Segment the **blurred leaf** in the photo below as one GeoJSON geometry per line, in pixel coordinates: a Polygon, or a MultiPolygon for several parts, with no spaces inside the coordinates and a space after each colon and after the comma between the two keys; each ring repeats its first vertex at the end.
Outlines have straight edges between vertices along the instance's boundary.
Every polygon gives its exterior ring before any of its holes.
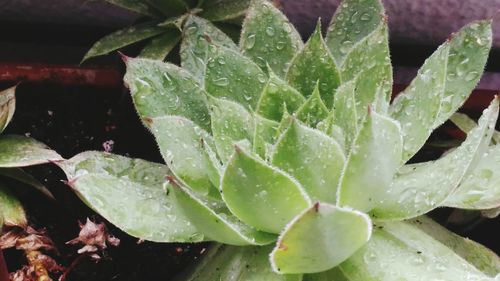
{"type": "Polygon", "coordinates": [[[4,135],[0,137],[0,168],[6,168],[23,167],[64,160],[61,156],[54,151],[49,149],[46,145],[28,137],[12,135],[4,135]]]}
{"type": "Polygon", "coordinates": [[[18,199],[12,194],[8,190],[5,186],[0,183],[0,229],[0,235],[3,225],[10,226],[17,226],[22,228],[26,227],[28,223],[24,209],[18,199]]]}
{"type": "Polygon", "coordinates": [[[75,190],[77,195],[90,207],[119,228],[131,235],[138,238],[158,242],[199,242],[204,240],[204,236],[186,219],[170,195],[166,195],[163,186],[166,176],[170,174],[167,166],[138,159],[134,159],[102,152],[93,152],[89,151],[80,154],[68,160],[58,164],[64,171],[68,178],[68,184],[75,190]]]}
{"type": "Polygon", "coordinates": [[[16,87],[12,87],[3,91],[0,91],[0,133],[5,129],[11,120],[14,114],[15,110],[16,99],[15,98],[15,93],[16,87]]]}
{"type": "Polygon", "coordinates": [[[51,199],[55,199],[51,192],[40,182],[31,175],[27,173],[23,170],[19,168],[0,168],[0,176],[8,177],[11,178],[28,185],[34,188],[46,196],[51,199]]]}
{"type": "Polygon", "coordinates": [[[173,29],[167,30],[162,34],[154,38],[144,47],[138,57],[158,60],[164,60],[167,56],[179,42],[181,38],[180,31],[173,29]]]}
{"type": "Polygon", "coordinates": [[[129,27],[119,30],[104,37],[98,40],[88,51],[85,55],[81,62],[82,63],[90,58],[97,57],[95,56],[105,55],[111,52],[134,43],[150,38],[163,33],[166,31],[165,27],[161,27],[157,26],[157,22],[149,22],[129,27]]]}
{"type": "Polygon", "coordinates": [[[226,244],[242,246],[249,245],[263,245],[271,243],[276,240],[276,236],[268,233],[258,231],[238,220],[227,208],[223,201],[198,194],[180,186],[175,185],[168,187],[173,192],[176,201],[184,214],[208,239],[226,244]]]}
{"type": "MultiPolygon", "coordinates": [[[[450,121],[451,121],[461,130],[465,133],[468,134],[473,128],[477,126],[477,123],[472,119],[466,115],[465,114],[456,112],[451,116],[450,121]]],[[[493,143],[498,144],[500,144],[500,132],[496,130],[493,133],[492,139],[493,143]]]]}
{"type": "Polygon", "coordinates": [[[126,62],[127,70],[124,80],[129,88],[137,111],[144,122],[148,125],[147,119],[170,115],[176,115],[185,117],[191,120],[205,130],[210,131],[210,117],[207,105],[206,94],[200,87],[191,74],[175,65],[154,60],[127,58],[126,62]]]}
{"type": "Polygon", "coordinates": [[[269,165],[262,160],[236,146],[235,151],[228,164],[221,181],[222,196],[228,207],[232,213],[245,223],[254,227],[260,230],[272,233],[280,233],[287,223],[294,217],[305,209],[310,205],[310,200],[298,182],[280,170],[269,165]]]}
{"type": "Polygon", "coordinates": [[[167,0],[169,1],[161,0],[146,0],[147,4],[148,3],[159,11],[165,16],[167,17],[174,16],[187,12],[188,8],[187,4],[182,0],[167,0]]]}
{"type": "Polygon", "coordinates": [[[240,46],[242,53],[249,57],[262,68],[265,69],[268,64],[275,73],[280,77],[284,77],[292,59],[298,51],[302,48],[303,44],[301,37],[283,13],[273,6],[272,2],[262,0],[253,1],[243,23],[241,35],[240,46]]]}
{"type": "Polygon", "coordinates": [[[249,5],[251,1],[249,0],[203,0],[201,7],[202,11],[199,15],[211,21],[226,21],[232,19],[237,18],[245,14],[249,5]]]}
{"type": "Polygon", "coordinates": [[[370,239],[372,228],[371,221],[367,215],[363,213],[349,209],[340,208],[333,205],[320,203],[319,202],[297,217],[289,224],[281,235],[277,244],[270,256],[271,263],[275,271],[279,273],[312,273],[321,272],[333,268],[348,258],[366,243],[370,239]]]}
{"type": "Polygon", "coordinates": [[[287,73],[287,81],[300,92],[306,96],[310,96],[313,92],[315,87],[319,82],[319,92],[325,103],[328,108],[332,108],[333,98],[333,93],[340,83],[340,75],[336,65],[322,37],[319,20],[316,29],[307,42],[304,47],[294,58],[287,73]]]}
{"type": "Polygon", "coordinates": [[[318,130],[312,129],[300,124],[296,119],[278,140],[275,146],[272,158],[272,164],[277,167],[293,176],[304,188],[313,201],[318,201],[336,204],[336,189],[344,166],[345,158],[341,147],[332,139],[318,130]]]}
{"type": "Polygon", "coordinates": [[[140,14],[153,17],[159,17],[162,15],[157,10],[149,5],[144,1],[130,0],[105,0],[105,1],[117,6],[121,7],[140,14]]]}
{"type": "Polygon", "coordinates": [[[224,280],[247,281],[302,281],[302,275],[283,275],[272,272],[268,259],[268,255],[272,248],[270,247],[238,247],[222,245],[212,245],[210,249],[192,266],[187,269],[181,275],[174,279],[174,281],[205,281],[224,280]]]}

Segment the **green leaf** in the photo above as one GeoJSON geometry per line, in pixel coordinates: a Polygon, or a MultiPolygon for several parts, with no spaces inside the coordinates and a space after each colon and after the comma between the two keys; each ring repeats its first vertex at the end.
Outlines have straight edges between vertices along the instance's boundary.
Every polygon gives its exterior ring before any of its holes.
{"type": "Polygon", "coordinates": [[[466,209],[474,209],[478,210],[489,209],[500,207],[500,145],[496,145],[489,148],[485,154],[481,156],[480,161],[473,171],[464,178],[456,190],[448,197],[444,203],[445,206],[466,209]]]}
{"type": "Polygon", "coordinates": [[[345,148],[348,152],[358,132],[359,126],[359,119],[356,106],[355,91],[356,82],[354,79],[339,86],[334,96],[334,123],[341,128],[344,134],[345,140],[345,148]]]}
{"type": "Polygon", "coordinates": [[[154,60],[129,58],[126,60],[127,70],[124,80],[131,92],[135,107],[141,118],[148,126],[148,119],[170,115],[176,115],[184,117],[191,120],[204,129],[210,131],[210,115],[208,110],[206,94],[200,87],[191,74],[181,68],[172,64],[154,60]]]}
{"type": "Polygon", "coordinates": [[[245,14],[251,1],[249,0],[204,0],[201,6],[202,11],[199,15],[211,21],[225,21],[237,18],[245,14]]]}
{"type": "Polygon", "coordinates": [[[267,159],[272,146],[275,142],[276,138],[278,134],[277,132],[280,124],[272,120],[267,119],[260,116],[254,113],[254,127],[253,148],[253,152],[263,158],[267,159]]]}
{"type": "Polygon", "coordinates": [[[486,151],[490,142],[492,133],[498,116],[499,106],[498,99],[495,99],[483,113],[478,125],[467,137],[467,138],[458,148],[435,161],[424,164],[419,164],[397,176],[380,198],[380,202],[372,212],[372,215],[378,218],[386,220],[397,220],[415,217],[428,212],[437,207],[441,206],[450,193],[454,191],[469,171],[473,170],[481,159],[486,151]]]}
{"type": "Polygon", "coordinates": [[[157,10],[149,5],[144,1],[130,0],[105,0],[105,1],[117,6],[121,7],[140,14],[152,17],[160,17],[161,15],[157,10]]]}
{"type": "Polygon", "coordinates": [[[292,113],[296,111],[305,101],[305,98],[296,90],[271,71],[269,71],[269,80],[264,88],[257,106],[256,112],[265,118],[279,122],[281,120],[285,110],[292,113]],[[284,103],[285,107],[282,107],[284,103]]]}
{"type": "Polygon", "coordinates": [[[215,166],[206,148],[207,146],[211,148],[215,147],[212,136],[191,121],[182,117],[176,116],[164,116],[150,119],[150,127],[155,137],[161,152],[163,158],[175,176],[192,189],[205,194],[211,193],[219,184],[219,167],[215,166]]]}
{"type": "Polygon", "coordinates": [[[294,219],[287,227],[280,237],[276,246],[270,256],[271,263],[274,270],[279,273],[314,273],[328,270],[339,264],[348,258],[366,243],[370,238],[372,230],[372,226],[371,221],[367,215],[363,213],[349,209],[340,208],[333,205],[320,203],[319,202],[294,219]]]}
{"type": "Polygon", "coordinates": [[[166,28],[157,26],[157,22],[149,22],[125,28],[110,34],[104,37],[97,41],[85,55],[81,62],[82,63],[90,58],[98,56],[105,55],[111,52],[126,46],[155,36],[165,32],[166,28]]]}
{"type": "Polygon", "coordinates": [[[388,43],[388,28],[386,23],[384,22],[368,36],[357,44],[352,50],[346,58],[341,68],[341,77],[344,82],[357,79],[356,92],[357,107],[358,111],[364,110],[368,105],[372,105],[378,112],[383,113],[383,108],[388,107],[392,91],[392,71],[388,43]]]}
{"type": "Polygon", "coordinates": [[[0,137],[0,168],[4,168],[23,167],[64,160],[61,156],[54,151],[49,149],[46,145],[28,137],[12,135],[4,135],[0,137]]]}
{"type": "Polygon", "coordinates": [[[223,46],[231,49],[238,50],[237,46],[229,37],[210,22],[204,19],[192,15],[188,16],[184,25],[180,53],[182,67],[186,69],[193,74],[200,84],[204,84],[205,68],[210,57],[209,54],[209,46],[213,44],[223,46]]]}
{"type": "Polygon", "coordinates": [[[15,110],[15,102],[16,104],[15,93],[16,87],[12,87],[3,91],[0,91],[0,133],[5,129],[11,120],[14,114],[15,110]]]}
{"type": "Polygon", "coordinates": [[[500,273],[500,259],[494,252],[482,245],[469,239],[460,236],[451,232],[431,219],[423,216],[407,221],[407,222],[417,227],[436,240],[448,247],[475,267],[491,277],[494,277],[500,273]]]}
{"type": "Polygon", "coordinates": [[[338,266],[333,269],[319,273],[312,274],[308,274],[304,275],[304,277],[302,281],[349,281],[350,279],[346,276],[345,276],[338,266]]]}
{"type": "Polygon", "coordinates": [[[75,191],[78,196],[90,207],[116,226],[134,237],[157,242],[199,242],[204,240],[204,236],[184,217],[171,195],[166,195],[163,186],[166,176],[170,174],[167,166],[138,159],[134,159],[102,152],[84,152],[68,160],[58,164],[64,171],[68,178],[68,183],[75,191]]]}
{"type": "Polygon", "coordinates": [[[280,138],[276,143],[274,152],[272,158],[272,164],[277,167],[286,172],[298,180],[313,201],[318,201],[336,204],[336,190],[345,161],[345,157],[341,147],[331,138],[317,130],[309,128],[300,124],[294,120],[291,125],[280,138]]]}
{"type": "MultiPolygon", "coordinates": [[[[452,115],[450,119],[457,127],[465,133],[468,134],[473,128],[477,126],[477,123],[472,119],[465,114],[456,112],[452,115]]],[[[496,130],[493,133],[492,139],[495,144],[500,144],[500,132],[496,130]]]]}
{"type": "Polygon", "coordinates": [[[8,190],[5,186],[0,183],[0,235],[3,225],[8,226],[17,226],[22,228],[26,227],[28,223],[24,209],[18,199],[12,194],[8,190]]]}
{"type": "Polygon", "coordinates": [[[298,182],[283,172],[269,165],[262,160],[250,154],[236,146],[235,152],[228,163],[221,181],[222,193],[223,198],[231,212],[244,222],[260,230],[272,233],[280,233],[287,223],[294,217],[305,209],[310,205],[310,200],[298,182]]]}
{"type": "Polygon", "coordinates": [[[384,21],[385,13],[383,6],[380,0],[343,0],[332,19],[326,35],[326,43],[330,50],[338,65],[341,65],[346,58],[357,46],[357,45],[367,37],[384,21]]]}
{"type": "Polygon", "coordinates": [[[271,247],[238,247],[222,245],[213,245],[198,261],[196,264],[189,268],[182,274],[173,280],[176,281],[209,281],[220,280],[243,281],[302,281],[302,275],[283,275],[272,272],[268,259],[268,255],[271,250],[271,247]]]}
{"type": "Polygon", "coordinates": [[[182,0],[167,0],[169,1],[161,0],[146,0],[147,4],[148,3],[159,11],[165,16],[167,17],[176,16],[180,14],[182,14],[187,11],[188,8],[186,3],[182,0]]]}
{"type": "Polygon", "coordinates": [[[249,245],[263,245],[271,243],[276,240],[276,236],[268,233],[258,231],[251,227],[246,225],[240,221],[229,211],[222,200],[208,197],[191,191],[172,182],[172,185],[168,188],[173,191],[174,196],[177,203],[186,217],[210,240],[227,244],[240,246],[249,245]]]}
{"type": "Polygon", "coordinates": [[[51,192],[39,181],[31,175],[26,172],[22,169],[18,168],[0,168],[0,176],[11,178],[30,186],[34,188],[46,196],[51,199],[55,199],[51,192]]]}
{"type": "Polygon", "coordinates": [[[154,38],[144,47],[138,57],[158,60],[164,60],[167,56],[172,50],[179,42],[181,38],[180,32],[174,28],[169,30],[165,30],[165,32],[158,36],[154,38]]]}
{"type": "Polygon", "coordinates": [[[292,59],[299,50],[303,47],[303,43],[299,34],[283,13],[276,8],[271,2],[263,0],[255,0],[252,4],[243,23],[241,35],[240,46],[242,53],[249,57],[258,64],[261,68],[265,69],[268,64],[275,73],[280,77],[284,77],[292,59]]]}
{"type": "Polygon", "coordinates": [[[223,97],[237,102],[245,106],[255,109],[263,89],[268,79],[265,73],[254,63],[248,58],[242,55],[238,52],[224,47],[212,45],[214,50],[210,57],[206,70],[205,82],[205,86],[208,93],[216,97],[223,97]]]}
{"type": "Polygon", "coordinates": [[[325,43],[321,34],[320,22],[318,22],[316,29],[307,42],[304,47],[294,58],[287,73],[287,81],[304,95],[309,96],[314,90],[319,80],[319,88],[320,94],[328,108],[332,108],[333,99],[333,95],[340,82],[340,75],[333,59],[325,43]]]}
{"type": "Polygon", "coordinates": [[[446,81],[446,65],[448,58],[449,46],[445,43],[427,59],[419,70],[417,75],[408,87],[395,98],[390,108],[390,113],[392,117],[400,122],[402,130],[404,143],[403,162],[407,161],[424,145],[434,128],[434,123],[439,113],[444,89],[446,81]]]}
{"type": "Polygon", "coordinates": [[[234,143],[245,139],[251,142],[253,141],[254,131],[254,120],[252,115],[242,106],[234,102],[226,100],[213,98],[211,101],[212,130],[216,148],[220,157],[225,164],[234,152],[234,143]]]}
{"type": "Polygon", "coordinates": [[[319,84],[317,82],[313,92],[302,106],[297,110],[296,115],[297,119],[303,122],[312,127],[316,127],[319,122],[325,119],[329,116],[329,111],[322,99],[320,95],[319,84]]]}
{"type": "Polygon", "coordinates": [[[437,127],[446,121],[463,104],[477,84],[484,69],[492,43],[491,21],[488,20],[474,22],[466,26],[456,33],[448,43],[450,47],[448,59],[446,66],[447,71],[445,88],[440,111],[433,127],[437,127]]]}
{"type": "Polygon", "coordinates": [[[397,169],[400,168],[402,147],[401,129],[397,122],[387,117],[378,114],[370,110],[355,139],[346,163],[338,192],[338,205],[343,206],[349,206],[362,211],[369,211],[376,206],[379,200],[384,200],[387,192],[387,188],[391,182],[397,169]]]}
{"type": "Polygon", "coordinates": [[[378,280],[488,280],[494,281],[458,255],[454,251],[433,238],[420,229],[408,223],[402,222],[391,222],[375,226],[371,240],[361,249],[339,267],[348,280],[355,281],[378,280]]]}

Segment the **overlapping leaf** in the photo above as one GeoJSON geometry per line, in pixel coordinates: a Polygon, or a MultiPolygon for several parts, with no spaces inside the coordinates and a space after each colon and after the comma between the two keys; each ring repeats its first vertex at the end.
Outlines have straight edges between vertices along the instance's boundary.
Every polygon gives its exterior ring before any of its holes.
{"type": "Polygon", "coordinates": [[[15,101],[16,103],[15,94],[15,87],[13,87],[0,92],[0,133],[5,129],[11,120],[13,116],[15,109],[15,101]]]}
{"type": "Polygon", "coordinates": [[[50,162],[54,162],[64,160],[61,156],[54,151],[49,149],[46,145],[35,140],[24,136],[8,135],[0,136],[0,168],[24,167],[28,166],[41,164],[50,162]]]}
{"type": "Polygon", "coordinates": [[[12,194],[9,191],[6,187],[0,184],[0,235],[3,225],[12,226],[27,227],[27,220],[26,215],[24,209],[18,199],[12,194]]]}

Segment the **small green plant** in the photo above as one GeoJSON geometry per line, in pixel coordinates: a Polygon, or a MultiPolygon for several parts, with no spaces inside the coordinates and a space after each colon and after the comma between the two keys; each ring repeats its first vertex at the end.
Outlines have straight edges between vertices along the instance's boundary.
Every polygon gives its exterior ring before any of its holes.
{"type": "Polygon", "coordinates": [[[82,60],[82,62],[90,58],[106,54],[119,49],[138,42],[147,41],[139,55],[140,57],[153,59],[164,60],[167,56],[181,40],[183,30],[189,15],[195,14],[222,27],[228,32],[238,34],[239,26],[244,15],[251,0],[138,0],[106,0],[107,2],[140,14],[143,18],[140,23],[117,31],[104,37],[95,43],[82,60]]]}
{"type": "Polygon", "coordinates": [[[468,97],[480,78],[491,46],[492,34],[489,20],[473,22],[454,34],[427,59],[408,88],[391,102],[392,74],[388,45],[387,23],[380,0],[344,0],[334,16],[324,40],[319,24],[305,45],[285,16],[268,1],[255,0],[244,19],[239,46],[211,23],[194,15],[189,15],[183,28],[181,66],[140,58],[125,58],[127,69],[125,80],[130,89],[138,114],[155,138],[166,165],[99,152],[85,152],[59,164],[67,174],[71,186],[87,204],[117,226],[135,237],[156,242],[217,242],[199,262],[177,279],[186,281],[248,280],[499,280],[500,260],[495,254],[479,244],[453,234],[423,215],[442,206],[475,210],[492,209],[500,206],[500,147],[491,141],[499,109],[498,99],[494,99],[477,124],[468,122],[467,137],[463,143],[437,160],[419,163],[408,162],[422,147],[432,132],[454,114],[468,97]]]}
{"type": "MultiPolygon", "coordinates": [[[[53,199],[52,194],[37,180],[32,176],[21,169],[24,167],[62,160],[62,157],[55,152],[49,149],[43,144],[25,136],[9,135],[2,135],[0,138],[0,249],[12,248],[16,248],[24,251],[29,264],[29,268],[33,278],[41,278],[39,280],[52,280],[43,278],[49,278],[48,271],[56,268],[49,269],[44,265],[53,259],[45,255],[40,251],[51,250],[53,247],[51,240],[42,233],[32,228],[28,225],[28,219],[25,211],[21,203],[7,184],[2,182],[2,177],[11,178],[17,180],[33,187],[44,194],[48,197],[53,199]]],[[[15,109],[15,87],[0,92],[0,133],[5,129],[13,117],[15,109]]]]}

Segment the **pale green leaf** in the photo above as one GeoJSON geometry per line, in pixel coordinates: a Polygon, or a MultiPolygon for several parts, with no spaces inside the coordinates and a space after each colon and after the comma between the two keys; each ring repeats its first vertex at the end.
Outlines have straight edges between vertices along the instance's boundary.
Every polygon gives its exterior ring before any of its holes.
{"type": "Polygon", "coordinates": [[[304,47],[294,58],[287,73],[287,81],[300,92],[306,96],[310,96],[318,82],[320,94],[328,108],[332,108],[333,99],[333,95],[340,82],[340,75],[336,65],[322,37],[319,21],[316,29],[307,42],[304,47]]]}
{"type": "Polygon", "coordinates": [[[17,226],[22,228],[26,227],[28,223],[25,212],[23,207],[19,201],[5,186],[0,183],[0,235],[3,225],[8,226],[17,226]]]}
{"type": "Polygon", "coordinates": [[[492,277],[494,277],[500,273],[500,259],[494,252],[482,245],[469,239],[460,236],[451,232],[431,219],[424,216],[416,218],[407,222],[414,225],[436,240],[448,247],[471,264],[484,273],[492,277]]]}
{"type": "Polygon", "coordinates": [[[180,32],[174,28],[169,30],[165,30],[165,32],[154,38],[141,50],[139,57],[144,58],[159,60],[164,60],[167,56],[172,50],[179,42],[181,38],[180,32]]]}
{"type": "Polygon", "coordinates": [[[240,46],[242,53],[249,57],[262,68],[265,69],[268,64],[275,73],[280,77],[284,77],[292,59],[298,51],[302,48],[303,44],[301,37],[283,13],[273,6],[271,2],[264,0],[257,0],[252,2],[252,4],[243,23],[240,42],[240,46]]]}
{"type": "Polygon", "coordinates": [[[213,52],[210,56],[206,69],[205,86],[207,92],[215,97],[223,97],[237,102],[245,106],[255,109],[263,89],[268,79],[266,74],[261,70],[259,66],[254,63],[248,58],[242,55],[238,52],[221,46],[212,45],[213,52]]]}
{"type": "Polygon", "coordinates": [[[54,197],[50,191],[39,181],[31,175],[24,171],[23,169],[19,168],[0,168],[0,176],[11,178],[30,186],[34,188],[46,196],[51,199],[54,199],[54,197]]]}
{"type": "Polygon", "coordinates": [[[356,102],[358,111],[363,110],[371,104],[380,114],[384,112],[383,108],[387,107],[392,93],[392,71],[388,43],[388,30],[387,23],[383,22],[371,34],[354,46],[352,50],[346,58],[341,68],[341,75],[343,83],[357,78],[356,87],[356,102]]]}
{"type": "Polygon", "coordinates": [[[222,99],[216,99],[214,98],[210,100],[211,104],[212,131],[216,148],[221,160],[225,163],[230,158],[234,151],[234,143],[245,139],[251,142],[253,141],[254,131],[254,120],[252,115],[242,106],[234,102],[222,99]]]}
{"type": "Polygon", "coordinates": [[[387,117],[380,115],[373,111],[369,111],[365,121],[362,124],[358,134],[355,139],[350,151],[339,187],[338,194],[338,204],[341,206],[349,206],[362,211],[368,211],[375,207],[379,200],[384,200],[387,192],[387,188],[391,182],[397,169],[400,167],[402,147],[401,129],[397,122],[387,117]]]}
{"type": "Polygon", "coordinates": [[[129,58],[126,60],[127,70],[124,80],[130,90],[134,103],[135,107],[141,118],[148,126],[148,119],[153,118],[170,115],[176,115],[184,117],[191,120],[204,129],[210,131],[210,116],[207,105],[206,94],[199,85],[191,74],[175,65],[147,59],[139,59],[129,58]]]}
{"type": "Polygon", "coordinates": [[[310,205],[310,200],[298,182],[283,172],[269,165],[262,160],[252,155],[236,146],[235,152],[228,163],[221,181],[222,197],[233,214],[245,223],[254,227],[260,230],[272,233],[280,233],[287,223],[310,205]]]}
{"type": "Polygon", "coordinates": [[[82,63],[90,58],[102,55],[105,55],[111,52],[131,44],[153,37],[162,33],[166,30],[164,27],[159,27],[156,22],[149,22],[147,23],[141,24],[125,28],[110,34],[98,40],[87,52],[82,60],[82,63]]]}
{"type": "MultiPolygon", "coordinates": [[[[450,118],[450,122],[451,121],[461,130],[465,133],[468,134],[473,128],[477,126],[477,123],[472,119],[465,114],[456,112],[458,113],[454,113],[450,118]]],[[[495,130],[492,137],[492,142],[495,144],[500,144],[500,132],[496,130],[495,130]]]]}
{"type": "Polygon", "coordinates": [[[121,7],[134,12],[144,15],[154,17],[159,17],[162,15],[157,10],[149,5],[144,1],[130,0],[105,0],[105,1],[117,6],[121,7]]]}
{"type": "Polygon", "coordinates": [[[271,263],[275,272],[292,274],[297,273],[313,273],[320,272],[331,269],[347,259],[367,242],[370,238],[372,230],[372,225],[371,221],[367,215],[363,213],[349,209],[340,208],[333,205],[321,203],[316,203],[315,205],[297,217],[289,224],[281,235],[276,246],[270,256],[271,263]]]}
{"type": "Polygon", "coordinates": [[[0,168],[4,168],[23,167],[41,164],[63,160],[61,156],[54,151],[49,149],[46,145],[33,139],[24,136],[8,135],[0,136],[0,168]]]}
{"type": "Polygon", "coordinates": [[[215,166],[206,147],[215,148],[212,136],[191,121],[182,117],[176,116],[165,116],[150,119],[150,127],[155,137],[163,158],[175,176],[192,189],[205,194],[212,193],[219,184],[219,167],[215,166]]]}
{"type": "Polygon", "coordinates": [[[316,127],[319,122],[325,119],[329,116],[329,111],[327,107],[323,101],[320,95],[319,83],[317,83],[312,93],[306,101],[296,112],[296,117],[301,121],[312,127],[316,127]]]}
{"type": "Polygon", "coordinates": [[[434,129],[434,123],[439,113],[446,81],[446,67],[448,58],[449,48],[448,44],[444,44],[427,59],[419,70],[417,76],[406,89],[395,98],[390,108],[390,113],[392,117],[400,122],[402,130],[404,143],[403,156],[403,162],[409,160],[424,144],[434,129]]]}
{"type": "Polygon", "coordinates": [[[0,133],[5,129],[11,120],[14,114],[16,101],[15,96],[16,87],[11,87],[11,88],[1,91],[0,92],[0,133]]]}
{"type": "Polygon", "coordinates": [[[397,220],[415,217],[428,212],[437,207],[441,206],[450,193],[454,191],[459,185],[468,172],[473,170],[480,161],[486,151],[487,151],[498,115],[499,108],[498,99],[495,99],[489,107],[484,111],[477,127],[467,136],[467,138],[458,148],[435,161],[414,166],[413,169],[406,169],[405,173],[400,173],[386,189],[376,207],[372,212],[373,216],[381,219],[392,220],[397,220]]]}
{"type": "Polygon", "coordinates": [[[437,127],[446,121],[463,104],[477,84],[484,70],[492,42],[491,20],[485,20],[483,21],[477,21],[470,24],[461,29],[458,33],[454,34],[448,43],[450,47],[447,65],[446,83],[440,111],[433,127],[437,127]]]}
{"type": "Polygon", "coordinates": [[[341,147],[331,138],[319,131],[302,125],[297,121],[293,121],[291,125],[277,141],[272,158],[272,164],[277,167],[286,172],[298,180],[313,201],[318,201],[336,204],[336,191],[339,180],[345,161],[345,157],[341,147]]]}
{"type": "Polygon", "coordinates": [[[176,201],[183,213],[195,227],[208,238],[206,239],[226,244],[243,246],[246,245],[263,245],[268,244],[276,240],[276,236],[268,233],[258,231],[238,220],[227,208],[223,201],[219,199],[212,198],[198,194],[184,187],[177,185],[173,182],[168,188],[173,192],[176,201]]]}
{"type": "Polygon", "coordinates": [[[211,21],[225,21],[238,18],[245,14],[250,4],[251,0],[203,0],[201,7],[202,11],[199,15],[211,21]]]}
{"type": "Polygon", "coordinates": [[[353,50],[356,46],[374,31],[384,20],[384,9],[380,0],[343,0],[332,19],[327,32],[326,39],[326,43],[330,50],[338,65],[342,65],[344,60],[353,50]]]}
{"type": "Polygon", "coordinates": [[[300,93],[277,76],[271,71],[269,71],[269,80],[264,88],[257,106],[256,112],[265,118],[279,122],[281,120],[285,110],[289,113],[295,112],[305,102],[305,98],[300,93]]]}
{"type": "Polygon", "coordinates": [[[471,173],[464,178],[458,187],[446,200],[443,205],[450,207],[465,209],[474,209],[478,210],[489,209],[500,207],[500,145],[496,145],[489,148],[484,155],[482,155],[478,164],[471,173]]]}
{"type": "Polygon", "coordinates": [[[209,46],[213,44],[223,46],[231,49],[238,50],[237,45],[225,34],[210,22],[204,19],[191,15],[187,17],[187,18],[184,24],[180,54],[182,67],[186,69],[194,75],[201,85],[204,83],[204,78],[206,65],[210,57],[209,46]]]}
{"type": "Polygon", "coordinates": [[[222,245],[212,245],[210,249],[193,265],[180,275],[175,278],[174,281],[211,281],[220,280],[243,281],[302,281],[302,275],[282,275],[273,272],[268,260],[268,255],[272,248],[267,246],[265,247],[238,247],[222,245]]]}
{"type": "MultiPolygon", "coordinates": [[[[349,151],[353,141],[356,136],[358,132],[358,122],[359,118],[356,106],[355,92],[356,88],[356,83],[355,79],[350,81],[342,84],[337,90],[334,96],[334,107],[333,111],[334,115],[334,123],[341,129],[344,134],[345,140],[345,150],[349,151]]],[[[365,112],[364,110],[361,112],[365,112]]]]}
{"type": "Polygon", "coordinates": [[[85,152],[59,164],[68,177],[68,183],[75,191],[78,196],[90,207],[116,226],[134,237],[157,242],[199,242],[204,240],[204,236],[187,220],[173,200],[172,195],[167,195],[163,187],[166,176],[170,174],[167,166],[138,159],[133,159],[102,152],[85,152]]]}
{"type": "Polygon", "coordinates": [[[348,277],[347,280],[354,281],[381,280],[388,281],[411,280],[479,280],[484,281],[493,280],[470,264],[452,250],[413,225],[403,222],[391,222],[375,226],[371,240],[360,250],[356,252],[353,256],[339,266],[343,274],[348,277]]]}

